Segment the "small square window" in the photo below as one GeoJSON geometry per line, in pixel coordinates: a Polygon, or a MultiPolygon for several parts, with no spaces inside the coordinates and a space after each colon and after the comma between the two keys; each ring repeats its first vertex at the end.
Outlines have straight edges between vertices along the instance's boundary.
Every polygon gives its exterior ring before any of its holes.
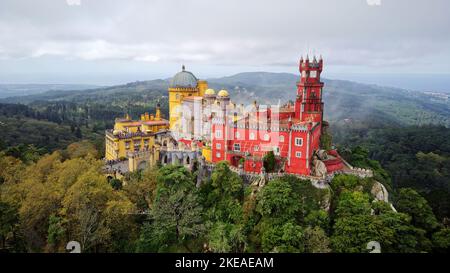
{"type": "Polygon", "coordinates": [[[236,143],[235,145],[234,143],[234,151],[240,151],[240,144],[236,143]]]}
{"type": "Polygon", "coordinates": [[[217,152],[219,153],[216,153],[216,157],[219,158],[221,157],[221,153],[217,152]]]}
{"type": "Polygon", "coordinates": [[[301,158],[302,154],[301,152],[296,152],[296,154],[295,154],[297,158],[301,158]]]}

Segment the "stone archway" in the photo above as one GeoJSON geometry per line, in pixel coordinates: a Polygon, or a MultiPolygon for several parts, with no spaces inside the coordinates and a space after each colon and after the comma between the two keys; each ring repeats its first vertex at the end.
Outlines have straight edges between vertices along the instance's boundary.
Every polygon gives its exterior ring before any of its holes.
{"type": "Polygon", "coordinates": [[[180,158],[175,154],[173,154],[172,159],[172,163],[173,165],[177,165],[180,164],[180,158]]]}
{"type": "Polygon", "coordinates": [[[190,165],[191,164],[191,160],[189,155],[187,155],[185,159],[185,165],[190,165]]]}

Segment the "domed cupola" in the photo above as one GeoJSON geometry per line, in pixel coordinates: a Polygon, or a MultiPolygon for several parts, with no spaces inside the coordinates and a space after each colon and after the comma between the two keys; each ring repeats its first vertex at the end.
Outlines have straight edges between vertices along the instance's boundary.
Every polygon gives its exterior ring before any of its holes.
{"type": "Polygon", "coordinates": [[[214,89],[209,88],[209,90],[208,88],[205,92],[205,95],[212,96],[216,95],[215,94],[215,93],[214,89]]]}
{"type": "Polygon", "coordinates": [[[230,98],[228,93],[229,92],[223,89],[217,93],[217,100],[219,104],[222,108],[223,109],[227,109],[225,108],[229,105],[230,99],[230,98]]]}
{"type": "Polygon", "coordinates": [[[229,97],[228,91],[227,91],[223,89],[218,92],[218,97],[225,98],[229,97]]]}
{"type": "Polygon", "coordinates": [[[170,81],[169,86],[171,88],[196,88],[198,80],[193,73],[190,72],[185,70],[185,66],[183,64],[182,69],[182,71],[177,73],[170,81]]]}

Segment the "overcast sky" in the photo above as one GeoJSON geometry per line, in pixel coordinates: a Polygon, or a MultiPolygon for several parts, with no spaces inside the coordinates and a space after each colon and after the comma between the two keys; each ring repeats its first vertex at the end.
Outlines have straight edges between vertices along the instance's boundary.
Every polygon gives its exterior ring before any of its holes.
{"type": "Polygon", "coordinates": [[[182,63],[201,78],[228,75],[243,71],[276,71],[297,72],[297,62],[301,54],[322,54],[326,65],[325,69],[327,74],[352,73],[439,73],[450,74],[450,1],[444,0],[219,0],[0,0],[0,83],[36,82],[45,83],[82,83],[109,84],[171,76],[180,69],[182,63]]]}

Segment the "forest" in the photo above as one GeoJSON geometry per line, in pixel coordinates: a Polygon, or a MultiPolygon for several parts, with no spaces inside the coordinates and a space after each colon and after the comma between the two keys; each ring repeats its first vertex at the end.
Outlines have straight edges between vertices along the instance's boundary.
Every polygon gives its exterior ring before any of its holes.
{"type": "Polygon", "coordinates": [[[439,219],[450,219],[450,129],[443,126],[418,126],[396,127],[366,128],[357,126],[347,125],[333,128],[333,135],[342,156],[351,162],[355,166],[374,169],[383,168],[388,176],[391,183],[390,187],[395,195],[396,189],[408,187],[416,190],[427,199],[439,219]]]}
{"type": "MultiPolygon", "coordinates": [[[[330,190],[318,190],[308,182],[289,176],[269,181],[260,191],[246,184],[223,163],[219,164],[210,178],[206,178],[200,188],[195,187],[197,172],[192,173],[180,166],[161,167],[128,174],[123,180],[107,179],[102,170],[104,151],[104,129],[112,127],[115,118],[127,112],[135,117],[144,112],[154,112],[157,103],[161,103],[163,115],[167,116],[168,108],[164,81],[159,80],[83,91],[50,92],[38,95],[5,99],[0,104],[0,250],[8,252],[65,252],[65,244],[72,239],[81,242],[83,252],[365,252],[368,241],[379,241],[383,252],[448,252],[450,247],[450,130],[447,125],[448,109],[442,102],[431,105],[429,101],[403,93],[403,107],[388,89],[346,84],[340,81],[330,82],[328,98],[334,102],[325,105],[330,119],[332,142],[342,156],[354,166],[373,169],[375,176],[367,180],[339,174],[332,181],[330,190]],[[390,192],[390,201],[398,212],[394,213],[386,203],[376,202],[370,190],[376,181],[382,183],[390,192]],[[377,103],[366,109],[362,107],[376,93],[377,103]],[[438,116],[438,124],[428,124],[438,116]],[[390,107],[396,100],[400,107],[390,107]]],[[[263,87],[254,85],[248,75],[218,79],[214,84],[228,87],[235,95],[253,98],[253,91],[263,87]]],[[[272,89],[279,89],[284,79],[276,75],[268,83],[272,89]]]]}
{"type": "Polygon", "coordinates": [[[195,187],[196,172],[192,173],[181,166],[161,166],[130,174],[122,181],[114,178],[109,180],[102,172],[102,162],[94,145],[87,140],[71,144],[65,149],[40,156],[37,151],[26,151],[27,156],[7,155],[2,151],[0,158],[0,209],[1,213],[0,244],[1,251],[16,252],[65,252],[65,246],[70,239],[81,242],[83,252],[298,252],[318,253],[337,252],[367,252],[366,246],[369,241],[379,241],[383,252],[447,252],[450,246],[450,227],[436,217],[428,203],[416,190],[409,188],[398,188],[392,202],[398,213],[394,212],[387,203],[375,200],[370,191],[376,178],[363,179],[347,175],[336,175],[331,184],[331,189],[317,189],[308,182],[289,175],[270,181],[260,190],[244,183],[239,176],[230,170],[226,162],[219,163],[210,178],[205,178],[199,188],[195,187]]]}

